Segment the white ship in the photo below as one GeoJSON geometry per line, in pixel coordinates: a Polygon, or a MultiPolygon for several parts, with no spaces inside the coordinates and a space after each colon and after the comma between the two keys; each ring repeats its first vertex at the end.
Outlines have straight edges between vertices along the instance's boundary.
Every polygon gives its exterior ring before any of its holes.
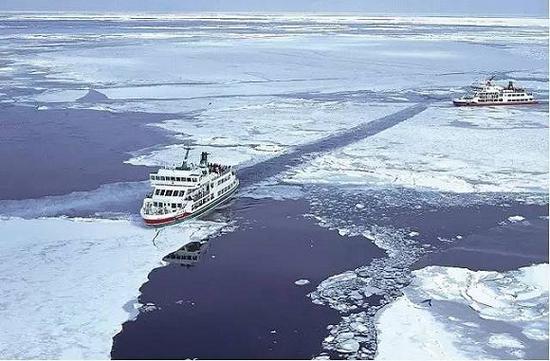
{"type": "Polygon", "coordinates": [[[146,224],[154,226],[165,225],[195,217],[211,210],[228,199],[237,190],[239,183],[235,171],[231,166],[209,163],[207,159],[208,153],[202,151],[199,165],[188,164],[187,160],[190,148],[186,148],[186,154],[181,167],[159,169],[158,172],[150,175],[150,180],[153,190],[144,200],[140,213],[146,224]]]}
{"type": "Polygon", "coordinates": [[[492,77],[482,85],[473,86],[473,92],[460,98],[452,100],[455,106],[483,106],[506,105],[537,104],[533,94],[521,88],[515,87],[511,80],[506,88],[492,83],[492,77]]]}

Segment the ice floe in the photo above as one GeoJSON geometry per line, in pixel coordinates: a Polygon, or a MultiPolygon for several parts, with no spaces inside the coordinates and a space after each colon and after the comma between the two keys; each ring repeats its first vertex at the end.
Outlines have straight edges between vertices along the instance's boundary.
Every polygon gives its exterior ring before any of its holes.
{"type": "Polygon", "coordinates": [[[538,358],[548,353],[548,264],[540,264],[502,273],[490,271],[472,271],[461,268],[430,266],[413,272],[414,276],[410,285],[403,289],[404,295],[384,308],[377,317],[376,325],[378,330],[378,359],[416,358],[421,359],[508,358],[538,358]],[[430,305],[421,302],[430,299],[430,305]],[[476,327],[469,327],[474,320],[476,327]]]}
{"type": "MultiPolygon", "coordinates": [[[[0,232],[2,239],[0,246],[0,293],[0,329],[7,330],[0,339],[0,357],[10,359],[102,359],[109,358],[113,336],[121,329],[121,324],[137,314],[139,289],[146,280],[151,269],[162,265],[162,257],[189,241],[202,239],[221,231],[225,224],[205,221],[192,221],[159,230],[145,228],[126,220],[45,218],[27,220],[13,217],[0,219],[0,232]]],[[[144,305],[142,310],[153,311],[156,305],[144,305]]]]}
{"type": "Polygon", "coordinates": [[[302,286],[306,285],[310,283],[310,281],[306,279],[299,279],[294,282],[294,284],[298,286],[302,286]]]}
{"type": "Polygon", "coordinates": [[[513,222],[511,223],[520,222],[526,219],[525,218],[525,217],[518,215],[514,215],[516,216],[512,216],[508,217],[508,221],[513,222]]]}

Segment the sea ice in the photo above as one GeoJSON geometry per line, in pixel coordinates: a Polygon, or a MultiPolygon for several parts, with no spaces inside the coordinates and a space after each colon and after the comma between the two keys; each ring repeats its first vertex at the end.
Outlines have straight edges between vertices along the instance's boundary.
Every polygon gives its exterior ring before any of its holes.
{"type": "Polygon", "coordinates": [[[397,359],[403,357],[402,350],[413,352],[419,358],[459,359],[466,358],[503,358],[501,351],[513,356],[539,358],[548,342],[548,264],[539,264],[504,273],[484,271],[472,271],[461,268],[430,266],[413,272],[414,276],[411,284],[403,289],[404,295],[384,308],[377,316],[378,342],[378,359],[397,359]],[[450,318],[459,315],[461,319],[476,320],[476,328],[463,328],[459,323],[449,322],[450,318]],[[421,301],[430,298],[432,307],[421,307],[421,301]],[[486,346],[478,341],[484,337],[487,341],[486,346]]]}
{"type": "Polygon", "coordinates": [[[192,117],[171,119],[154,125],[173,133],[179,144],[170,145],[152,150],[144,150],[136,153],[127,163],[137,165],[157,166],[172,165],[180,162],[184,152],[184,143],[211,152],[213,160],[235,165],[249,164],[280,154],[294,146],[310,142],[361,123],[370,121],[402,109],[404,105],[397,105],[377,103],[363,104],[353,101],[320,101],[300,99],[286,99],[266,97],[243,97],[241,98],[219,100],[213,105],[201,110],[192,117]]]}
{"type": "Polygon", "coordinates": [[[299,279],[294,282],[295,285],[302,286],[306,285],[310,283],[310,281],[306,279],[299,279]]]}
{"type": "MultiPolygon", "coordinates": [[[[0,283],[0,329],[7,330],[0,339],[0,358],[15,359],[57,359],[61,358],[80,359],[104,359],[109,357],[113,337],[121,328],[121,324],[137,314],[139,289],[145,281],[151,269],[162,265],[162,257],[187,242],[204,238],[220,231],[225,224],[202,221],[192,221],[159,230],[146,228],[126,220],[48,218],[30,219],[12,218],[0,218],[0,233],[3,237],[0,247],[0,272],[2,279],[0,283]]],[[[144,310],[151,310],[156,306],[144,305],[144,310]]]]}
{"type": "Polygon", "coordinates": [[[432,107],[410,119],[376,135],[314,159],[297,169],[289,171],[285,180],[291,183],[304,183],[339,184],[396,187],[406,187],[447,192],[547,192],[548,176],[548,112],[543,109],[507,109],[502,107],[498,109],[463,109],[441,104],[432,107]]]}

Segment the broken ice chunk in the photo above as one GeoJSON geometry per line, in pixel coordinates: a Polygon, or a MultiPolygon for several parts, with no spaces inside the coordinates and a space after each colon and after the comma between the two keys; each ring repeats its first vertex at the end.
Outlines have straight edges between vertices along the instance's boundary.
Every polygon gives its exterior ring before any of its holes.
{"type": "Polygon", "coordinates": [[[356,340],[352,339],[348,339],[339,343],[337,347],[337,351],[343,353],[354,353],[358,351],[360,347],[360,345],[356,340]]]}
{"type": "Polygon", "coordinates": [[[513,222],[511,223],[520,222],[526,219],[524,218],[526,217],[524,217],[520,215],[514,215],[516,216],[512,216],[508,217],[508,221],[513,222]]]}

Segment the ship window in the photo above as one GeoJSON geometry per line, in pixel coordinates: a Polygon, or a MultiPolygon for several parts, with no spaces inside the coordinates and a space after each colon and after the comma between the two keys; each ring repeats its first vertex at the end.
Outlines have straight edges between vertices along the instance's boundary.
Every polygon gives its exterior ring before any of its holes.
{"type": "Polygon", "coordinates": [[[195,182],[197,181],[197,178],[192,178],[192,181],[195,182]]]}
{"type": "Polygon", "coordinates": [[[159,195],[160,194],[160,190],[158,189],[155,190],[155,195],[159,195]]]}
{"type": "Polygon", "coordinates": [[[162,197],[165,193],[165,190],[163,189],[160,190],[160,194],[162,197]]]}
{"type": "Polygon", "coordinates": [[[172,208],[176,208],[176,204],[174,203],[171,204],[172,208]]]}
{"type": "Polygon", "coordinates": [[[153,180],[155,180],[155,176],[154,175],[150,175],[150,179],[153,180]]]}
{"type": "Polygon", "coordinates": [[[172,196],[173,192],[172,190],[168,190],[166,193],[166,196],[172,196]]]}

